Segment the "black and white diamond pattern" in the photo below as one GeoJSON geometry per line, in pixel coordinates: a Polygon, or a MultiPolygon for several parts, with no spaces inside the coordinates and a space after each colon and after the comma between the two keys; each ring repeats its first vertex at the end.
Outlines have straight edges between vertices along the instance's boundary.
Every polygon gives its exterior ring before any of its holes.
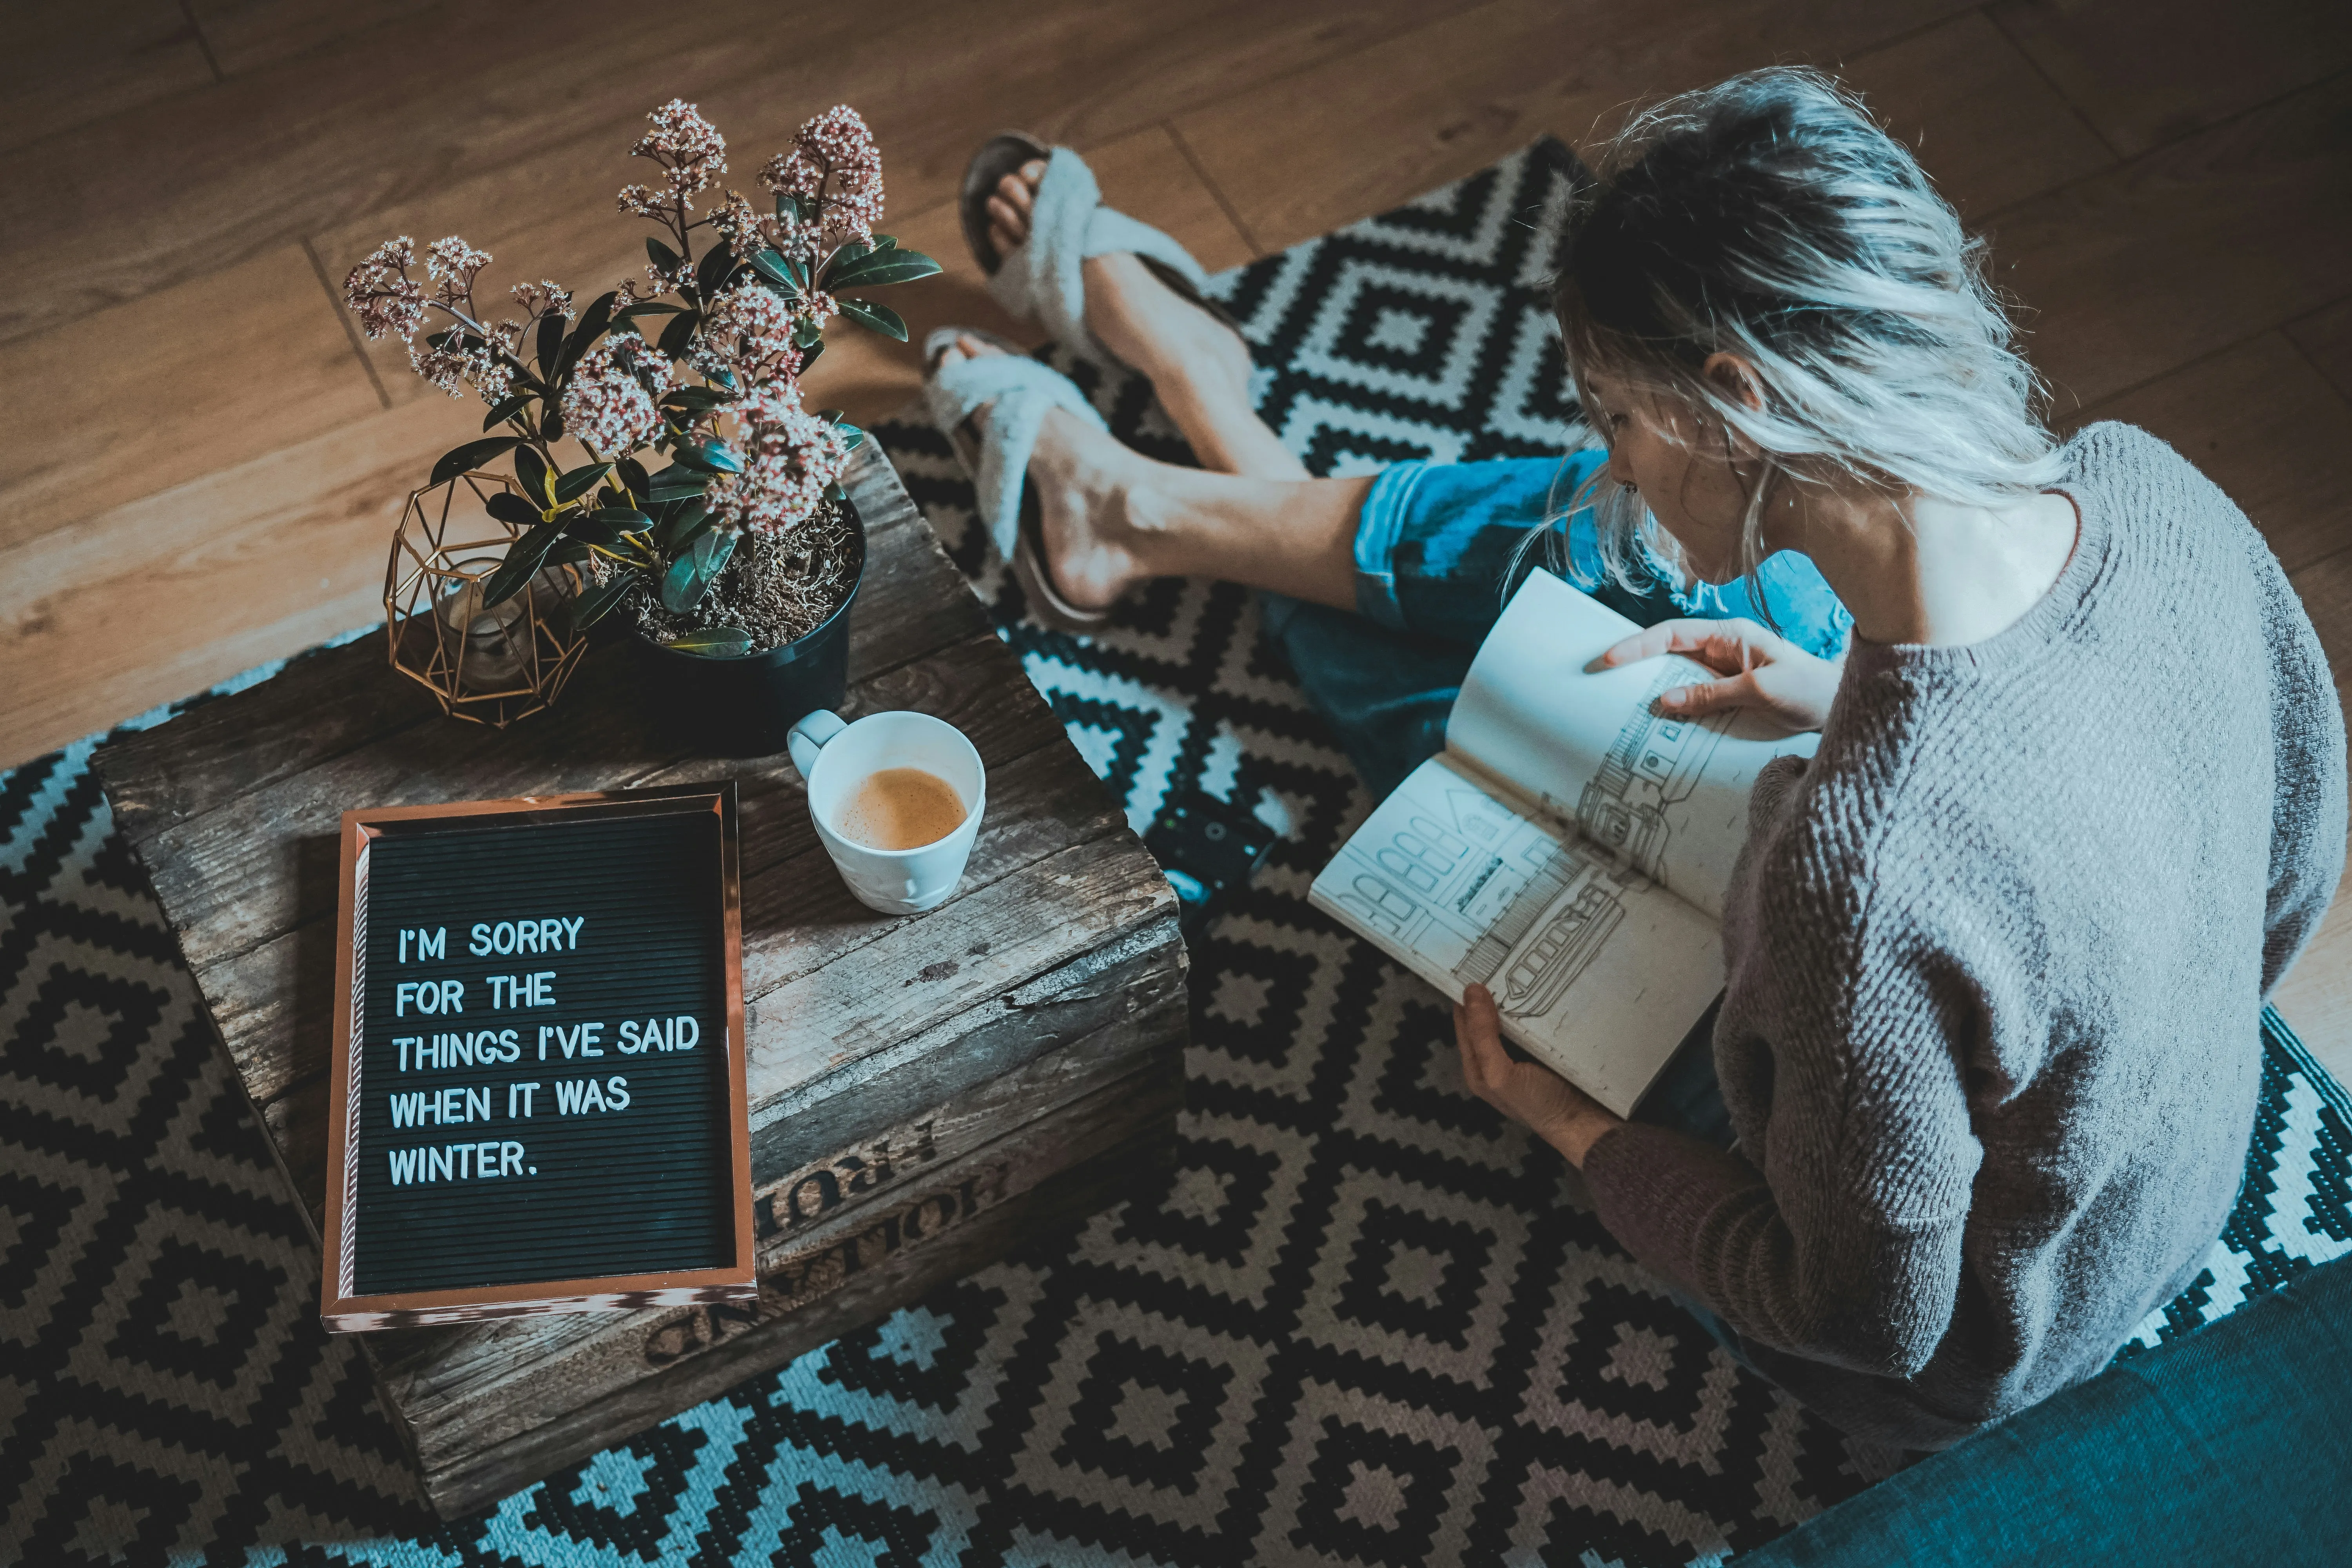
{"type": "MultiPolygon", "coordinates": [[[[971,516],[971,490],[936,435],[909,419],[877,432],[1080,748],[1139,824],[1172,788],[1249,801],[1289,827],[1248,897],[1193,953],[1193,1036],[1180,1163],[1166,1186],[449,1527],[423,1514],[354,1353],[316,1328],[314,1264],[96,787],[83,743],[0,777],[0,1543],[29,1563],[136,1560],[415,1565],[624,1563],[1156,1564],[1667,1563],[1712,1559],[1780,1533],[1901,1461],[1853,1445],[1728,1361],[1599,1227],[1571,1173],[1459,1089],[1446,1011],[1431,992],[1308,910],[1305,888],[1369,801],[1257,630],[1249,596],[1222,584],[1162,583],[1090,643],[1037,628],[971,516]]],[[[1266,417],[1318,471],[1553,451],[1572,408],[1540,293],[1569,155],[1547,142],[1419,202],[1217,279],[1255,344],[1266,417]]],[[[2199,1283],[2143,1327],[2136,1346],[2179,1335],[2352,1246],[2352,1105],[2276,1026],[2242,1199],[2199,1283]]],[[[1186,456],[1141,384],[1069,365],[1123,438],[1160,456],[1186,456]]]]}

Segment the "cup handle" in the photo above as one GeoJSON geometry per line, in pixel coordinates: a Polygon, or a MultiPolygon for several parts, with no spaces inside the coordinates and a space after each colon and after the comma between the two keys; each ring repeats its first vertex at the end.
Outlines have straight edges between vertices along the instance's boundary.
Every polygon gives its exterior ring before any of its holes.
{"type": "Polygon", "coordinates": [[[792,762],[806,784],[810,779],[822,747],[848,726],[830,710],[817,710],[803,716],[794,723],[787,736],[787,747],[792,762]]]}

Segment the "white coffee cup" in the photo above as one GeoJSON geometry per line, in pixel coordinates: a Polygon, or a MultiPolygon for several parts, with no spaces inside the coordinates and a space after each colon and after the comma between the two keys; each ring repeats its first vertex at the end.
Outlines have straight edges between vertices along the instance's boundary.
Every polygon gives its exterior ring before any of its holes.
{"type": "Polygon", "coordinates": [[[985,773],[980,754],[958,728],[929,714],[909,710],[878,711],[846,724],[831,711],[819,710],[799,719],[787,736],[788,752],[805,783],[812,818],[820,838],[850,890],[861,902],[886,915],[909,914],[937,908],[953,894],[965,868],[985,808],[985,773]],[[950,784],[966,809],[956,829],[932,843],[908,849],[880,849],[857,842],[841,830],[842,816],[860,784],[877,771],[900,767],[919,768],[950,784]]]}

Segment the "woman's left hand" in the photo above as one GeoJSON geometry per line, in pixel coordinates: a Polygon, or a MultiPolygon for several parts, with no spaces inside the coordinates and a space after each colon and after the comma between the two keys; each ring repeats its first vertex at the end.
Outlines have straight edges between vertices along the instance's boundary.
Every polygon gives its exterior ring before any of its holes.
{"type": "Polygon", "coordinates": [[[1559,1076],[1536,1063],[1513,1060],[1501,1041],[1498,1013],[1489,990],[1472,983],[1454,1015],[1465,1083],[1473,1092],[1507,1116],[1528,1126],[1580,1168],[1593,1142],[1622,1121],[1559,1076]]]}

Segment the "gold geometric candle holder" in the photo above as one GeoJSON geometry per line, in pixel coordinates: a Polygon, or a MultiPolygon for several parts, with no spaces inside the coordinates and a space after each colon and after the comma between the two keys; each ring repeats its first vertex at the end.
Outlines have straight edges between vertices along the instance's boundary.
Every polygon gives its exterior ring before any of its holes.
{"type": "Polygon", "coordinates": [[[552,705],[585,651],[584,638],[560,627],[558,612],[586,585],[581,570],[571,564],[544,567],[523,590],[486,611],[480,605],[482,581],[499,565],[523,529],[490,515],[486,500],[499,489],[521,494],[509,476],[477,470],[413,492],[407,499],[388,563],[384,598],[392,666],[433,691],[448,715],[499,729],[552,705]]]}

